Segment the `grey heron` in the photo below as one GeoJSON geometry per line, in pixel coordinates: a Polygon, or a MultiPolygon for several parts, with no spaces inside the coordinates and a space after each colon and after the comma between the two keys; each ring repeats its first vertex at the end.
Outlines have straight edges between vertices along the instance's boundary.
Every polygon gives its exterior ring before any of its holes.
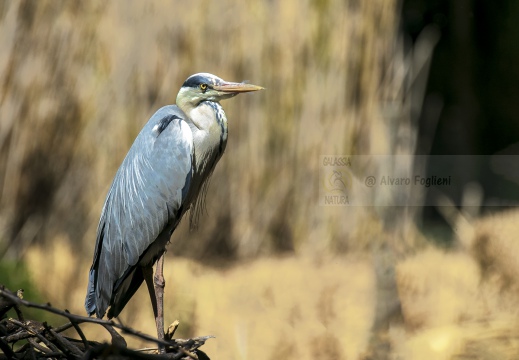
{"type": "Polygon", "coordinates": [[[97,237],[85,303],[87,313],[102,318],[108,309],[107,318],[117,317],[140,286],[145,280],[150,295],[159,339],[164,339],[163,296],[165,284],[163,274],[164,253],[171,236],[183,216],[190,208],[199,206],[203,199],[202,190],[225,149],[227,140],[227,118],[219,101],[244,92],[258,91],[264,88],[252,84],[228,82],[208,73],[199,73],[191,76],[185,81],[177,95],[176,104],[162,107],[150,118],[136,138],[115,176],[103,206],[97,231],[97,237]],[[154,277],[152,266],[157,263],[154,277]]]}

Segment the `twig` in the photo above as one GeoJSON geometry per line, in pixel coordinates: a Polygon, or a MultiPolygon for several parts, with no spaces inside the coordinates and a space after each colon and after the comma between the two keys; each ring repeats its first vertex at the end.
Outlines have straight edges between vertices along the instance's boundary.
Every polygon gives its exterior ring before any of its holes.
{"type": "Polygon", "coordinates": [[[115,331],[113,327],[108,325],[103,325],[103,326],[110,334],[112,338],[112,344],[115,344],[121,347],[127,347],[127,344],[124,338],[116,331],[115,331]]]}
{"type": "Polygon", "coordinates": [[[198,356],[197,356],[194,354],[181,347],[180,350],[183,354],[188,356],[189,357],[193,359],[198,360],[198,356]]]}
{"type": "Polygon", "coordinates": [[[172,324],[170,324],[165,334],[165,339],[167,340],[171,340],[173,337],[180,323],[179,320],[175,320],[172,324]]]}
{"type": "MultiPolygon", "coordinates": [[[[17,316],[20,321],[24,321],[23,315],[20,310],[17,304],[13,302],[6,299],[0,297],[0,318],[2,318],[10,309],[14,307],[14,309],[17,314],[17,316]]],[[[23,297],[23,290],[21,289],[17,291],[17,295],[13,293],[8,290],[6,290],[4,286],[0,286],[0,290],[9,292],[12,296],[16,296],[17,298],[22,299],[23,297]]]]}
{"type": "Polygon", "coordinates": [[[28,342],[32,345],[32,347],[37,349],[43,353],[50,353],[53,351],[48,348],[41,345],[33,338],[29,338],[28,342]]]}
{"type": "Polygon", "coordinates": [[[157,352],[158,348],[154,347],[153,348],[149,347],[150,348],[144,348],[136,349],[133,351],[140,352],[157,352]]]}
{"type": "MultiPolygon", "coordinates": [[[[74,328],[80,337],[84,345],[86,351],[88,350],[90,346],[84,334],[76,322],[69,318],[71,321],[71,323],[74,328]]],[[[67,310],[65,310],[66,312],[70,314],[71,313],[67,310]]],[[[58,330],[57,332],[59,332],[58,330]]]]}
{"type": "Polygon", "coordinates": [[[44,327],[50,335],[52,335],[58,344],[61,345],[62,350],[64,350],[69,353],[77,357],[81,357],[83,356],[83,352],[61,335],[51,328],[45,323],[44,322],[44,327]]]}
{"type": "Polygon", "coordinates": [[[15,356],[15,354],[8,344],[3,340],[0,337],[0,350],[9,358],[14,358],[15,356]]]}
{"type": "Polygon", "coordinates": [[[74,326],[72,322],[68,322],[70,323],[65,323],[65,324],[59,327],[55,328],[55,332],[56,331],[60,333],[64,331],[69,329],[74,326]]]}
{"type": "Polygon", "coordinates": [[[9,343],[13,343],[19,341],[19,340],[23,340],[33,336],[29,331],[21,331],[15,334],[11,335],[10,335],[4,338],[5,341],[9,343]]]}
{"type": "Polygon", "coordinates": [[[27,343],[28,345],[28,350],[30,357],[32,360],[36,360],[36,355],[34,349],[35,348],[29,347],[29,343],[27,343]]]}
{"type": "Polygon", "coordinates": [[[15,319],[10,319],[11,322],[23,328],[28,332],[32,334],[37,337],[40,341],[44,343],[46,347],[52,350],[52,351],[59,352],[59,349],[42,335],[41,334],[41,333],[29,327],[25,324],[15,319]]]}

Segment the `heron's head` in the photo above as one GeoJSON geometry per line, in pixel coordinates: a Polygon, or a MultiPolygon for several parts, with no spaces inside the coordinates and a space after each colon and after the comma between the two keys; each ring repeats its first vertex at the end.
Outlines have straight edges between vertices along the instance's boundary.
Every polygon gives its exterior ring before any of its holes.
{"type": "Polygon", "coordinates": [[[203,101],[211,101],[218,102],[221,100],[232,97],[240,93],[262,90],[263,87],[245,83],[240,83],[228,82],[214,75],[207,73],[199,73],[190,76],[183,84],[177,96],[176,102],[179,107],[185,111],[188,109],[196,107],[203,101]]]}

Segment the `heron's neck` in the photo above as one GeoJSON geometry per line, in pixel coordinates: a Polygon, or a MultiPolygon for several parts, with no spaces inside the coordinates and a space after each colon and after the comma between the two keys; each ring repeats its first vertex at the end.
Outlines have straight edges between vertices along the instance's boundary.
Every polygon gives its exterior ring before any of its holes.
{"type": "Polygon", "coordinates": [[[192,123],[191,127],[193,134],[193,138],[195,154],[195,170],[200,173],[210,173],[224,152],[227,140],[228,129],[227,124],[227,119],[224,111],[219,103],[210,101],[204,101],[195,107],[187,114],[192,123]]]}

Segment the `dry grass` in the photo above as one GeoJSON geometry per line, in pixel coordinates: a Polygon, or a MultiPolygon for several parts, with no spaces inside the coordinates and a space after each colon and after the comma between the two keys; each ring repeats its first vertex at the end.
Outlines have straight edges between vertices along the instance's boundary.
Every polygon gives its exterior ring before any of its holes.
{"type": "Polygon", "coordinates": [[[434,327],[458,322],[467,316],[472,311],[471,307],[476,296],[480,279],[478,266],[472,258],[465,254],[444,252],[434,249],[428,249],[409,259],[398,264],[396,277],[402,309],[402,313],[406,326],[411,329],[434,327]]]}
{"type": "MultiPolygon", "coordinates": [[[[216,358],[235,359],[343,359],[358,358],[367,348],[371,335],[371,328],[375,314],[376,288],[374,271],[368,258],[362,259],[358,256],[316,259],[310,256],[265,259],[239,265],[224,271],[204,266],[187,259],[169,258],[165,265],[166,283],[166,322],[169,323],[178,318],[181,322],[178,336],[189,336],[194,333],[215,335],[217,339],[208,341],[205,350],[216,358]]],[[[52,305],[65,307],[69,304],[75,305],[70,311],[82,312],[82,303],[86,281],[72,277],[63,268],[74,255],[60,246],[48,250],[45,256],[38,250],[28,252],[29,260],[37,269],[42,267],[54,274],[62,273],[63,277],[49,283],[47,273],[37,272],[32,275],[38,284],[45,281],[44,296],[55,299],[52,305]],[[63,284],[74,284],[69,291],[64,289],[63,284]],[[48,253],[52,258],[53,262],[48,262],[48,253]]],[[[147,333],[154,334],[154,323],[147,291],[143,286],[129,304],[120,318],[125,324],[134,326],[147,333]]],[[[99,338],[99,334],[86,332],[88,337],[99,338]]]]}
{"type": "Polygon", "coordinates": [[[513,210],[468,221],[460,216],[458,220],[458,238],[463,246],[456,250],[427,249],[397,264],[397,277],[398,291],[402,309],[403,324],[394,323],[390,331],[390,336],[395,352],[405,359],[515,359],[519,354],[519,338],[517,334],[519,323],[519,313],[516,306],[519,295],[517,284],[517,264],[514,250],[517,246],[516,236],[518,228],[517,211],[513,210]]]}
{"type": "MultiPolygon", "coordinates": [[[[397,299],[401,305],[401,315],[391,314],[377,325],[378,304],[393,301],[381,291],[380,259],[362,252],[332,257],[312,254],[264,259],[239,263],[226,269],[209,267],[193,261],[169,256],[166,262],[166,323],[180,319],[179,336],[214,334],[217,338],[205,345],[208,353],[219,358],[240,359],[312,359],[316,358],[329,359],[514,359],[519,351],[517,293],[514,287],[503,287],[502,282],[485,276],[477,257],[469,251],[426,248],[407,258],[396,260],[397,299]]],[[[33,279],[44,291],[44,297],[53,301],[53,305],[81,312],[86,278],[68,270],[72,261],[79,270],[89,265],[86,259],[79,257],[65,241],[59,239],[44,251],[37,248],[30,249],[26,257],[33,270],[33,279]],[[50,283],[48,274],[62,275],[50,283]]],[[[123,322],[150,334],[154,334],[154,324],[147,291],[142,287],[120,317],[123,322]]],[[[498,223],[505,224],[507,214],[503,218],[491,217],[498,223]]],[[[100,334],[86,333],[95,339],[100,334]]]]}
{"type": "Polygon", "coordinates": [[[519,232],[519,211],[513,209],[501,213],[488,215],[479,219],[468,220],[461,217],[459,219],[460,223],[458,235],[458,240],[475,258],[480,265],[482,276],[486,279],[497,282],[503,287],[514,287],[519,289],[519,261],[515,255],[519,252],[519,243],[516,239],[519,232]]]}

